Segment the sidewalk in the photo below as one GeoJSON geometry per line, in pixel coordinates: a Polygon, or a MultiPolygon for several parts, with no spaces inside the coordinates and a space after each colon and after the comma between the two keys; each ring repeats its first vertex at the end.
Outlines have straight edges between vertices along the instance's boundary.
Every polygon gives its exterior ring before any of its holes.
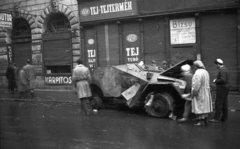
{"type": "MultiPolygon", "coordinates": [[[[66,102],[79,102],[79,100],[76,93],[72,92],[73,91],[59,90],[44,90],[36,89],[35,92],[35,97],[39,102],[39,100],[46,101],[66,102]]],[[[15,99],[23,100],[27,100],[25,99],[19,99],[19,94],[18,93],[12,94],[11,94],[5,89],[0,89],[0,100],[17,100],[15,99]]]]}
{"type": "MultiPolygon", "coordinates": [[[[44,90],[36,89],[35,92],[36,99],[44,101],[64,102],[71,102],[78,103],[79,101],[77,96],[78,95],[71,91],[61,90],[44,90]]],[[[240,111],[240,93],[234,92],[230,92],[228,98],[228,104],[229,110],[233,111],[235,110],[240,111]]],[[[13,94],[13,95],[9,93],[6,89],[0,89],[0,100],[14,100],[18,99],[18,93],[13,94]]],[[[19,99],[22,100],[27,100],[25,99],[19,99]]]]}

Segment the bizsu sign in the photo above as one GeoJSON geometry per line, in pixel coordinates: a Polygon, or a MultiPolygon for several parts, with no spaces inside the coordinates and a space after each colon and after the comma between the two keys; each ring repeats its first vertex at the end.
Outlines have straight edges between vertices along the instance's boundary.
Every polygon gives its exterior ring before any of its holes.
{"type": "Polygon", "coordinates": [[[45,77],[45,83],[48,84],[71,84],[72,82],[72,78],[68,76],[48,76],[50,77],[45,77]]]}

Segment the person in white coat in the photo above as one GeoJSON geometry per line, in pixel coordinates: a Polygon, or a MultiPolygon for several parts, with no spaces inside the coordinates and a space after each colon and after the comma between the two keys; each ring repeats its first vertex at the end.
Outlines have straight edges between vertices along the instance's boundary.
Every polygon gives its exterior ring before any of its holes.
{"type": "Polygon", "coordinates": [[[77,66],[73,69],[72,80],[73,85],[76,90],[76,91],[78,94],[78,98],[80,99],[82,108],[86,114],[87,115],[89,115],[90,111],[88,104],[89,104],[89,99],[92,95],[92,94],[89,82],[92,80],[92,79],[89,68],[83,65],[83,61],[80,59],[79,59],[75,62],[77,62],[77,66]]]}
{"type": "Polygon", "coordinates": [[[198,60],[194,62],[194,66],[196,67],[196,70],[193,76],[192,81],[192,89],[191,93],[192,97],[192,112],[197,115],[198,123],[194,124],[196,126],[202,126],[207,125],[207,121],[208,115],[209,113],[213,112],[212,100],[210,90],[210,79],[209,74],[205,68],[204,64],[199,60],[198,60]]]}

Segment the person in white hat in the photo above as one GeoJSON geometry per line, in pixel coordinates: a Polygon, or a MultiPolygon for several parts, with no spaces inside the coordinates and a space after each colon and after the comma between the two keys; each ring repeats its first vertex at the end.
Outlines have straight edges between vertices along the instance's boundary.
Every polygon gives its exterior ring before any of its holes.
{"type": "Polygon", "coordinates": [[[218,70],[219,70],[217,76],[213,81],[216,85],[217,87],[216,97],[215,106],[215,114],[213,119],[208,121],[214,123],[218,123],[221,121],[227,121],[228,115],[228,102],[227,98],[229,91],[230,86],[229,85],[229,74],[227,69],[224,65],[223,61],[219,58],[214,61],[214,62],[218,70]]]}
{"type": "MultiPolygon", "coordinates": [[[[189,98],[190,96],[192,83],[192,79],[193,75],[191,70],[191,66],[187,64],[186,64],[181,67],[182,74],[182,78],[181,79],[185,81],[186,81],[186,86],[184,92],[183,96],[184,95],[185,95],[189,94],[189,98]]],[[[191,100],[186,100],[184,105],[184,109],[183,118],[177,120],[177,122],[184,122],[188,121],[190,113],[191,113],[191,100]]]]}

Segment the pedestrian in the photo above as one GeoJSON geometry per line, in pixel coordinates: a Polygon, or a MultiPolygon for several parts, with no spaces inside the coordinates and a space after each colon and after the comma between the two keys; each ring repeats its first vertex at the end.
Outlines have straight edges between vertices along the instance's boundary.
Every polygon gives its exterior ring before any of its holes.
{"type": "Polygon", "coordinates": [[[31,65],[31,63],[30,59],[27,59],[26,64],[23,68],[23,69],[25,72],[26,77],[28,81],[28,88],[30,92],[30,95],[33,99],[34,95],[35,84],[36,74],[35,69],[33,65],[31,65]]]}
{"type": "Polygon", "coordinates": [[[156,61],[154,60],[152,60],[151,65],[152,66],[154,70],[159,70],[159,68],[156,61]]]}
{"type": "Polygon", "coordinates": [[[16,87],[15,73],[14,64],[11,62],[7,68],[6,73],[6,77],[8,81],[8,90],[12,93],[10,94],[14,94],[14,91],[16,87]]]}
{"type": "Polygon", "coordinates": [[[13,63],[14,68],[15,80],[15,85],[16,83],[15,87],[15,91],[18,91],[18,87],[19,75],[18,76],[19,69],[16,64],[17,63],[13,63]]]}
{"type": "Polygon", "coordinates": [[[210,79],[209,74],[206,70],[204,64],[199,60],[198,60],[194,62],[194,66],[196,67],[196,70],[193,76],[192,81],[192,89],[191,93],[192,99],[192,112],[197,115],[196,116],[198,120],[198,123],[194,124],[196,126],[202,126],[207,125],[207,122],[208,114],[212,112],[213,111],[211,94],[210,91],[210,79]]]}
{"type": "Polygon", "coordinates": [[[19,97],[20,99],[25,97],[26,92],[29,90],[29,82],[26,76],[27,76],[25,71],[24,71],[23,67],[21,67],[18,72],[18,87],[19,97]]]}
{"type": "Polygon", "coordinates": [[[212,81],[216,84],[217,89],[216,92],[215,109],[216,110],[213,119],[209,120],[209,122],[217,123],[221,121],[223,122],[227,121],[228,117],[228,101],[227,97],[229,92],[230,85],[229,84],[229,74],[228,70],[224,65],[223,61],[220,59],[216,59],[214,62],[218,70],[217,78],[212,81]]]}
{"type": "Polygon", "coordinates": [[[182,75],[181,79],[185,81],[186,81],[186,86],[184,90],[184,94],[182,95],[186,95],[186,100],[184,105],[184,109],[183,118],[176,121],[180,122],[184,122],[188,121],[189,117],[189,116],[191,113],[191,97],[192,80],[193,75],[191,70],[191,66],[187,64],[186,64],[181,67],[182,74],[181,72],[181,76],[182,75]]]}
{"type": "Polygon", "coordinates": [[[162,69],[164,70],[168,69],[167,62],[168,61],[163,61],[162,64],[162,69]]]}
{"type": "Polygon", "coordinates": [[[84,111],[87,116],[89,115],[91,110],[89,108],[89,99],[92,95],[91,89],[90,87],[90,83],[89,83],[92,79],[89,68],[83,65],[83,61],[80,59],[76,60],[77,64],[75,68],[73,69],[72,80],[73,86],[76,91],[78,94],[78,98],[80,99],[81,103],[81,107],[84,111]]]}

